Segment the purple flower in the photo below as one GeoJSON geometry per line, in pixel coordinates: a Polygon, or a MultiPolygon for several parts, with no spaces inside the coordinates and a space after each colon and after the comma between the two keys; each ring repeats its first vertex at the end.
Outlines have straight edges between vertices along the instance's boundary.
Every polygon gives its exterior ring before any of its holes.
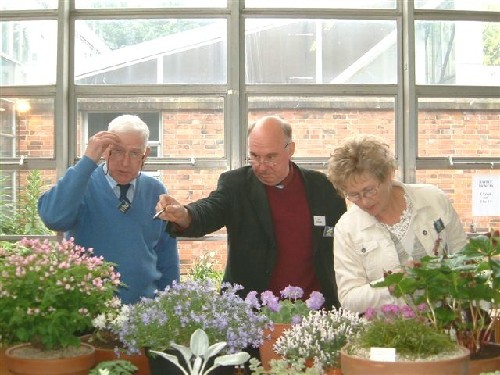
{"type": "Polygon", "coordinates": [[[289,286],[282,290],[281,293],[282,298],[289,299],[298,299],[302,298],[303,294],[303,289],[299,287],[294,287],[289,285],[289,286]]]}
{"type": "Polygon", "coordinates": [[[272,311],[278,312],[280,309],[279,301],[278,297],[275,296],[272,291],[266,291],[261,294],[262,304],[264,306],[266,306],[272,311]]]}
{"type": "Polygon", "coordinates": [[[411,307],[407,305],[404,305],[400,307],[400,312],[403,317],[408,319],[413,318],[416,316],[415,313],[411,307]]]}
{"type": "Polygon", "coordinates": [[[367,320],[372,320],[377,317],[377,313],[376,309],[370,307],[366,309],[364,316],[367,320]]]}
{"type": "Polygon", "coordinates": [[[247,304],[249,306],[253,308],[258,309],[260,308],[260,304],[259,300],[257,296],[257,292],[255,291],[250,291],[247,296],[246,295],[245,301],[247,304]]]}
{"type": "Polygon", "coordinates": [[[382,313],[383,313],[388,316],[395,315],[397,315],[399,311],[399,307],[397,305],[393,304],[384,304],[386,305],[382,305],[380,309],[382,313]]]}
{"type": "Polygon", "coordinates": [[[325,301],[324,297],[323,297],[322,293],[321,293],[317,291],[313,291],[311,294],[309,299],[305,301],[306,305],[312,310],[320,310],[323,305],[325,301]]]}

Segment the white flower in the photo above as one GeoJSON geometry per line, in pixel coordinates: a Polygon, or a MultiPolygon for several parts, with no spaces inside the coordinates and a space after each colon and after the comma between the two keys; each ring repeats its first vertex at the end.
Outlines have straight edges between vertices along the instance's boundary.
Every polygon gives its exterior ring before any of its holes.
{"type": "Polygon", "coordinates": [[[100,329],[104,329],[106,326],[106,319],[105,314],[99,314],[97,317],[92,320],[92,323],[93,327],[100,329]]]}
{"type": "Polygon", "coordinates": [[[293,325],[280,336],[274,345],[273,349],[279,354],[290,359],[314,359],[316,367],[321,367],[324,369],[331,367],[340,367],[339,360],[340,354],[340,350],[345,344],[348,338],[355,334],[365,323],[364,319],[359,317],[358,313],[353,313],[343,309],[334,309],[331,311],[311,311],[308,316],[304,318],[300,324],[293,325]]]}

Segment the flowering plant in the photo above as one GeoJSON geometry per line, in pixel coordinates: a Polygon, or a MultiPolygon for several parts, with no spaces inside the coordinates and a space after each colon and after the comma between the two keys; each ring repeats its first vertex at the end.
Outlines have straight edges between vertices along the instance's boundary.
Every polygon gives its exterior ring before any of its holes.
{"type": "Polygon", "coordinates": [[[92,256],[92,250],[75,245],[72,239],[59,242],[29,240],[25,238],[11,247],[0,247],[0,308],[1,334],[25,342],[29,342],[44,350],[63,348],[80,344],[78,333],[91,327],[92,318],[104,310],[119,286],[119,274],[114,271],[113,264],[104,261],[102,257],[92,256]]]}
{"type": "Polygon", "coordinates": [[[340,350],[347,342],[349,338],[355,336],[364,325],[366,323],[365,319],[359,317],[359,313],[354,313],[344,309],[334,309],[330,310],[311,311],[299,324],[293,325],[279,337],[274,345],[274,351],[284,357],[288,359],[296,360],[300,358],[309,359],[314,359],[314,364],[317,369],[325,370],[329,368],[340,368],[340,350]]]}
{"type": "Polygon", "coordinates": [[[256,291],[252,291],[247,295],[246,300],[248,304],[261,311],[262,314],[269,318],[272,323],[299,323],[310,311],[319,310],[323,305],[325,300],[322,294],[316,291],[312,292],[308,300],[302,301],[303,289],[299,287],[289,286],[280,292],[281,296],[281,300],[270,291],[266,291],[262,292],[260,297],[261,303],[258,298],[256,291]]]}
{"type": "Polygon", "coordinates": [[[226,352],[230,354],[251,346],[257,348],[262,343],[263,332],[268,320],[263,316],[253,311],[251,306],[236,293],[244,288],[239,285],[233,285],[223,282],[221,291],[215,286],[215,282],[210,279],[205,280],[189,280],[169,286],[163,291],[158,292],[154,299],[145,298],[130,307],[129,318],[118,332],[121,340],[129,353],[137,353],[142,347],[150,350],[163,351],[171,347],[172,342],[185,346],[189,345],[191,334],[198,328],[203,329],[211,341],[220,342],[227,342],[226,352]]]}
{"type": "Polygon", "coordinates": [[[491,231],[488,235],[471,238],[465,247],[456,253],[439,256],[428,256],[424,257],[412,267],[405,268],[404,273],[394,273],[386,276],[384,281],[374,285],[394,288],[394,296],[403,298],[409,306],[425,305],[426,309],[422,310],[414,309],[424,318],[438,330],[445,332],[454,331],[458,342],[469,349],[473,358],[480,352],[482,347],[489,342],[489,338],[494,328],[496,318],[490,316],[488,310],[494,311],[500,309],[500,237],[498,231],[491,231]]]}
{"type": "MultiPolygon", "coordinates": [[[[420,318],[411,307],[405,305],[401,306],[390,304],[381,306],[380,310],[367,309],[364,316],[368,322],[360,332],[350,340],[347,349],[352,354],[366,356],[371,347],[395,348],[397,359],[402,360],[431,359],[435,356],[442,356],[448,354],[456,354],[459,348],[449,335],[437,330],[424,319],[420,318]]],[[[422,304],[419,309],[426,308],[422,304]]]]}

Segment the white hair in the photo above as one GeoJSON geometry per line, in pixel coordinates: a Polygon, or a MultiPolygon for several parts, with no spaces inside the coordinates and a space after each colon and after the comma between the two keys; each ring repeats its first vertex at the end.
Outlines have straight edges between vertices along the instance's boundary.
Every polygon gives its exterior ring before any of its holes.
{"type": "Polygon", "coordinates": [[[110,122],[108,126],[108,131],[116,133],[131,132],[135,132],[139,133],[144,141],[144,147],[146,147],[149,139],[149,129],[146,123],[139,117],[135,115],[122,115],[117,117],[110,122]]]}

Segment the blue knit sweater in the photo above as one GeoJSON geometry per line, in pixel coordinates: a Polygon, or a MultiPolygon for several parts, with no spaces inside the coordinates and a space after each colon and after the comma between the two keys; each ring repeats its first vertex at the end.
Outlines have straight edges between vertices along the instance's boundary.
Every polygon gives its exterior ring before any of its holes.
{"type": "Polygon", "coordinates": [[[39,198],[38,207],[40,216],[48,228],[58,231],[65,231],[65,238],[74,237],[76,243],[86,248],[94,248],[94,255],[102,255],[105,260],[116,263],[121,280],[126,286],[119,289],[119,295],[123,303],[135,303],[142,297],[153,297],[155,289],[162,290],[174,280],[179,280],[180,274],[179,258],[176,239],[166,233],[164,220],[152,220],[159,195],[166,192],[165,187],[155,178],[141,174],[136,180],[133,200],[130,209],[124,214],[118,208],[119,202],[104,174],[103,165],[99,166],[85,155],[75,166],[69,168],[63,177],[48,191],[39,198]]]}

